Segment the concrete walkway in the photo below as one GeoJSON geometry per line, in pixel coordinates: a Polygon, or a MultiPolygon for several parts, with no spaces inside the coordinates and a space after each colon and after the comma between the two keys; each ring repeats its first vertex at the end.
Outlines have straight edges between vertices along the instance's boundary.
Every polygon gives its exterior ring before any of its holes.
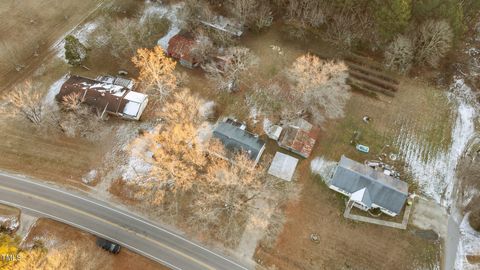
{"type": "Polygon", "coordinates": [[[402,222],[403,223],[391,222],[378,219],[363,216],[355,215],[350,213],[353,206],[353,201],[349,201],[347,204],[344,214],[344,217],[350,219],[357,221],[365,222],[379,225],[386,226],[399,229],[406,229],[407,227],[408,222],[412,206],[407,204],[402,222]]]}

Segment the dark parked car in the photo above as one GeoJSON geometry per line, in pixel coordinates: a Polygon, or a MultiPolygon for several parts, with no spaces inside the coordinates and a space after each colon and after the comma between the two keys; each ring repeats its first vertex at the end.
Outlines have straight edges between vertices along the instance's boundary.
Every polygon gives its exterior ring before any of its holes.
{"type": "Polygon", "coordinates": [[[118,244],[117,244],[105,239],[97,237],[97,238],[96,242],[98,246],[114,254],[118,254],[120,252],[121,246],[118,244]]]}

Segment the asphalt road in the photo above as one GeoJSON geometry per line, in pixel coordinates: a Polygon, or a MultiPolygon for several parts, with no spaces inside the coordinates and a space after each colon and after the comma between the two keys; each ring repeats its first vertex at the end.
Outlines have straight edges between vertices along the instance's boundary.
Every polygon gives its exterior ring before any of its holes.
{"type": "Polygon", "coordinates": [[[102,201],[96,200],[78,192],[64,189],[37,181],[30,180],[24,177],[0,172],[0,203],[20,208],[64,223],[104,238],[111,240],[120,244],[124,247],[173,269],[193,270],[214,269],[238,270],[247,268],[229,258],[209,250],[170,231],[140,217],[102,201]]]}

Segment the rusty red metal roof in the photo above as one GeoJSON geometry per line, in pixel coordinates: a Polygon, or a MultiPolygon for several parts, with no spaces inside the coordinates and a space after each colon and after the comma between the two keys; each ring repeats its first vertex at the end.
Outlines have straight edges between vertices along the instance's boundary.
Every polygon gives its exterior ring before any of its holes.
{"type": "Polygon", "coordinates": [[[195,59],[191,54],[191,53],[195,43],[194,39],[186,35],[180,34],[178,34],[174,36],[169,40],[168,45],[167,51],[168,55],[174,58],[184,60],[189,62],[193,64],[197,61],[195,59]]]}
{"type": "Polygon", "coordinates": [[[319,129],[307,123],[308,125],[299,126],[291,125],[285,127],[281,136],[279,140],[279,145],[284,148],[300,155],[303,157],[308,158],[313,150],[317,136],[318,138],[319,129]],[[304,127],[307,126],[307,128],[304,127]]]}
{"type": "Polygon", "coordinates": [[[128,91],[129,90],[121,86],[114,85],[87,78],[73,75],[62,86],[60,91],[56,96],[57,101],[61,102],[64,97],[72,93],[79,93],[81,98],[83,98],[85,103],[95,108],[101,112],[105,109],[107,113],[116,114],[122,113],[127,102],[124,98],[128,91]]]}

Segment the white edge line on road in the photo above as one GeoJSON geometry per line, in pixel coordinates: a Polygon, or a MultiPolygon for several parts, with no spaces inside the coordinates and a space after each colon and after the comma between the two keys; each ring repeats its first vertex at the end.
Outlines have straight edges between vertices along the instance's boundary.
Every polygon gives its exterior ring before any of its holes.
{"type": "MultiPolygon", "coordinates": [[[[45,184],[39,183],[37,181],[28,179],[24,176],[14,175],[8,174],[4,172],[0,172],[1,175],[8,177],[17,179],[21,181],[30,183],[39,186],[74,197],[94,204],[110,210],[136,220],[142,223],[157,229],[165,232],[186,242],[195,246],[209,253],[229,262],[243,269],[248,270],[248,269],[241,265],[208,249],[193,242],[177,234],[171,232],[152,223],[148,222],[142,218],[138,218],[129,213],[124,210],[119,210],[90,200],[83,197],[78,196],[75,194],[58,189],[45,184]]],[[[102,202],[106,204],[108,202],[102,202]]]]}
{"type": "Polygon", "coordinates": [[[199,265],[203,266],[207,269],[213,270],[213,268],[209,265],[203,261],[197,258],[192,257],[189,252],[183,252],[170,246],[163,243],[155,239],[151,238],[144,234],[125,227],[120,225],[116,223],[100,217],[96,215],[80,209],[67,205],[61,203],[44,197],[23,191],[21,191],[7,187],[0,186],[0,189],[2,189],[16,193],[21,194],[26,197],[36,198],[40,201],[45,201],[50,203],[50,204],[59,206],[62,208],[68,209],[70,210],[92,218],[96,220],[102,221],[102,223],[110,224],[110,226],[119,228],[121,230],[126,231],[133,234],[141,237],[144,239],[152,242],[183,257],[195,262],[199,265]]]}
{"type": "Polygon", "coordinates": [[[165,261],[147,253],[143,251],[137,249],[125,243],[120,240],[112,238],[80,225],[50,214],[37,210],[6,201],[0,200],[0,203],[21,209],[28,210],[37,213],[41,215],[63,223],[78,228],[91,234],[97,236],[113,241],[120,244],[125,247],[137,253],[153,260],[171,268],[175,270],[183,270],[165,261]]]}

